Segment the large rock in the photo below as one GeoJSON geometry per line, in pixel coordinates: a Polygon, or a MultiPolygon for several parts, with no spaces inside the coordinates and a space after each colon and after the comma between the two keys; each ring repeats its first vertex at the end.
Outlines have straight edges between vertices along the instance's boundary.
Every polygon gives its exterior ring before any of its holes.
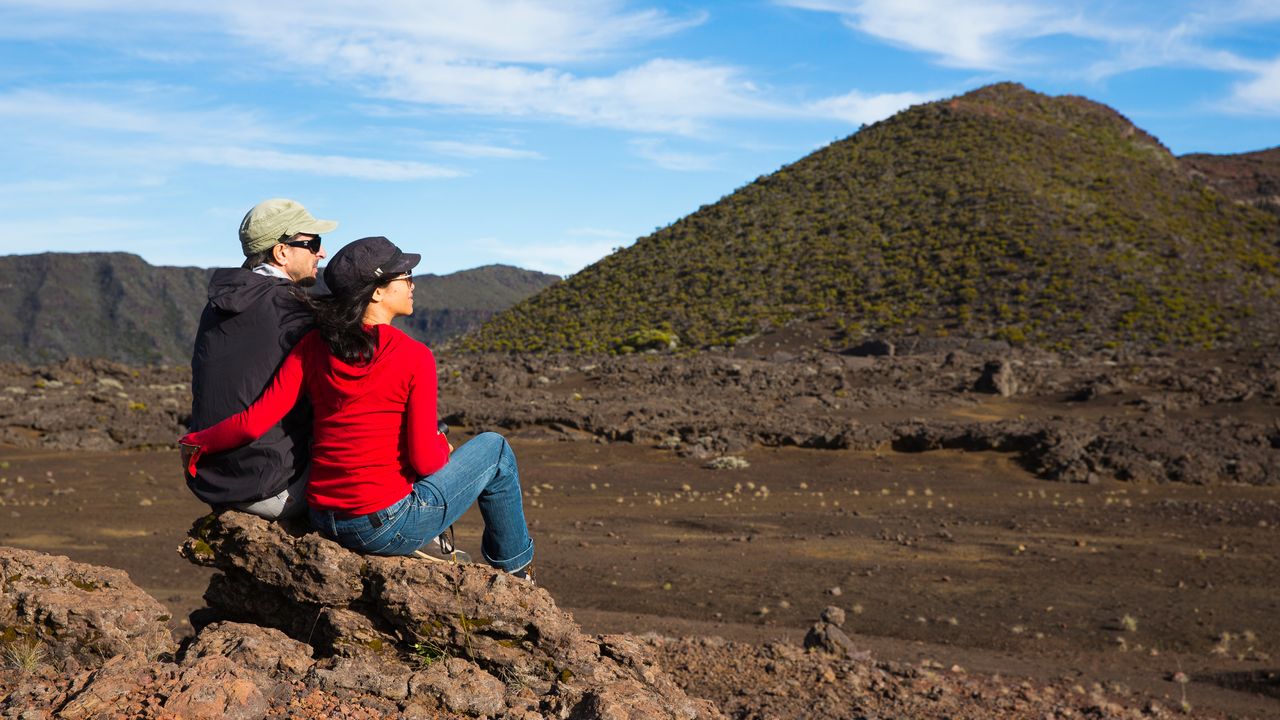
{"type": "Polygon", "coordinates": [[[164,710],[178,717],[195,719],[256,720],[265,716],[269,708],[269,701],[259,686],[260,681],[253,672],[238,665],[229,658],[215,655],[201,658],[182,672],[177,681],[176,692],[171,691],[163,706],[164,710]]]}
{"type": "MultiPolygon", "coordinates": [[[[144,656],[134,653],[115,655],[99,668],[82,674],[74,680],[65,697],[52,703],[56,717],[62,720],[75,720],[124,716],[131,710],[140,710],[142,706],[140,689],[145,687],[154,688],[171,683],[176,678],[176,668],[172,664],[152,663],[144,656]]],[[[5,717],[18,716],[6,711],[5,717]]]]}
{"type": "Polygon", "coordinates": [[[218,567],[230,575],[251,577],[262,587],[270,588],[290,602],[321,606],[343,606],[359,598],[363,590],[362,570],[368,558],[348,551],[312,532],[304,522],[291,524],[241,521],[251,516],[234,514],[209,515],[197,522],[191,532],[191,538],[183,547],[183,554],[198,564],[218,567]],[[215,547],[218,551],[216,562],[212,556],[215,547]]]}
{"type": "Polygon", "coordinates": [[[413,558],[368,556],[352,553],[315,533],[241,513],[227,512],[198,521],[180,551],[193,562],[220,570],[205,596],[212,608],[239,621],[276,628],[315,647],[322,659],[308,671],[306,683],[333,693],[365,692],[415,714],[432,707],[469,714],[526,714],[533,705],[541,714],[557,716],[685,719],[722,717],[709,703],[691,699],[653,662],[646,647],[624,636],[594,637],[584,634],[569,613],[558,608],[548,591],[485,566],[448,564],[413,558]]]}
{"type": "Polygon", "coordinates": [[[588,637],[543,589],[487,567],[357,555],[315,534],[238,512],[199,520],[181,551],[190,559],[221,569],[206,594],[216,612],[243,620],[215,622],[202,627],[181,652],[175,654],[164,607],[131,584],[124,573],[29,551],[0,548],[0,583],[5,641],[35,644],[47,655],[19,686],[0,685],[0,717],[94,718],[119,715],[254,719],[297,708],[303,717],[355,716],[663,719],[722,718],[711,704],[689,698],[653,661],[650,648],[628,636],[588,637]]]}
{"type": "Polygon", "coordinates": [[[811,627],[804,638],[803,645],[806,650],[821,652],[840,657],[862,660],[870,659],[869,651],[859,649],[842,629],[846,616],[844,610],[835,606],[828,606],[823,612],[820,620],[811,627]]]}
{"type": "Polygon", "coordinates": [[[174,650],[175,646],[166,625],[170,617],[167,609],[132,583],[124,571],[74,562],[65,557],[0,546],[0,641],[42,644],[54,659],[87,667],[98,667],[108,659],[121,654],[137,654],[152,658],[174,650]]]}
{"type": "Polygon", "coordinates": [[[415,697],[436,699],[440,707],[451,711],[475,716],[500,714],[507,706],[504,697],[507,691],[504,683],[496,677],[478,668],[475,664],[459,658],[450,658],[432,664],[424,671],[416,674],[410,679],[410,691],[415,697]]]}
{"type": "Polygon", "coordinates": [[[985,363],[982,373],[975,385],[975,389],[980,392],[997,394],[1003,397],[1009,397],[1018,393],[1020,387],[1019,382],[1014,372],[1012,363],[1006,360],[996,360],[985,363]]]}
{"type": "Polygon", "coordinates": [[[185,650],[181,665],[190,666],[207,657],[224,657],[249,670],[257,672],[267,677],[284,681],[295,681],[305,676],[314,663],[311,646],[290,638],[280,631],[253,625],[229,622],[221,622],[206,627],[185,650]]]}

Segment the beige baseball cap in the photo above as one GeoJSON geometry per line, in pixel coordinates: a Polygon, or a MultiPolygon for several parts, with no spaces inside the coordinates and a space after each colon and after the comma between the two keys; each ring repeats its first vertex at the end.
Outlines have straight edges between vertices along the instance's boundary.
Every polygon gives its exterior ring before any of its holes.
{"type": "Polygon", "coordinates": [[[245,216],[240,226],[239,235],[244,255],[248,257],[268,249],[283,240],[300,233],[318,235],[332,231],[338,226],[338,221],[317,220],[299,203],[293,200],[276,198],[263,201],[251,209],[245,216]]]}

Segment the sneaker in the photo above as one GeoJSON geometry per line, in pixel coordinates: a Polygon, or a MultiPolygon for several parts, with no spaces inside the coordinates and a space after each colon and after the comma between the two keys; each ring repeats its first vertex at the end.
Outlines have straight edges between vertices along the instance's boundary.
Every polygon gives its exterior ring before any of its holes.
{"type": "Polygon", "coordinates": [[[531,585],[537,585],[534,577],[532,563],[517,571],[508,573],[513,577],[526,581],[531,585]]]}
{"type": "Polygon", "coordinates": [[[418,558],[441,562],[448,562],[456,564],[467,564],[471,562],[469,554],[464,551],[457,550],[447,555],[440,552],[431,545],[429,545],[414,551],[413,556],[418,558]]]}
{"type": "Polygon", "coordinates": [[[450,547],[448,551],[436,540],[421,547],[413,553],[414,557],[430,560],[458,564],[467,564],[471,562],[471,557],[467,552],[450,547]]]}
{"type": "Polygon", "coordinates": [[[466,564],[472,562],[469,554],[456,548],[454,541],[454,529],[451,525],[446,531],[437,537],[435,541],[423,546],[414,552],[414,556],[424,559],[452,562],[456,564],[466,564]]]}

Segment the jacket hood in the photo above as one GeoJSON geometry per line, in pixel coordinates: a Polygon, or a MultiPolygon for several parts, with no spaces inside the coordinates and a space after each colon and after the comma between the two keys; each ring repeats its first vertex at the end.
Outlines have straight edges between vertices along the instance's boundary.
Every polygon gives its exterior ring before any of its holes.
{"type": "Polygon", "coordinates": [[[349,364],[329,355],[328,372],[332,386],[344,397],[360,397],[381,384],[379,379],[387,373],[395,374],[394,363],[384,362],[387,356],[395,353],[398,345],[411,340],[401,331],[389,325],[378,325],[371,330],[377,335],[376,349],[371,361],[362,365],[349,364]]]}
{"type": "Polygon", "coordinates": [[[257,274],[248,269],[234,268],[217,269],[210,280],[208,288],[208,297],[210,304],[222,311],[232,313],[240,313],[252,306],[279,285],[291,285],[290,280],[257,274]]]}
{"type": "MultiPolygon", "coordinates": [[[[333,401],[336,407],[343,407],[354,402],[360,402],[362,398],[379,396],[384,390],[383,378],[396,374],[396,363],[387,359],[398,352],[397,347],[405,342],[412,342],[411,338],[389,325],[378,325],[374,330],[378,335],[378,345],[370,362],[363,365],[351,365],[333,356],[326,347],[324,372],[328,377],[328,386],[333,392],[333,401]]],[[[322,343],[319,331],[315,331],[315,341],[322,343]]]]}

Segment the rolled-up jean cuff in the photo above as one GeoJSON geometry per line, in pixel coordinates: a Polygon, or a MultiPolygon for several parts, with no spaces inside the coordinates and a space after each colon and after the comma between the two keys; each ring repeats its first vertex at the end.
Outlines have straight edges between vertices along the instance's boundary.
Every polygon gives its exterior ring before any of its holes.
{"type": "Polygon", "coordinates": [[[534,544],[531,539],[526,549],[511,558],[505,559],[496,559],[491,557],[486,553],[482,551],[485,561],[490,565],[501,570],[508,572],[516,572],[522,569],[531,563],[534,555],[534,544]]]}

